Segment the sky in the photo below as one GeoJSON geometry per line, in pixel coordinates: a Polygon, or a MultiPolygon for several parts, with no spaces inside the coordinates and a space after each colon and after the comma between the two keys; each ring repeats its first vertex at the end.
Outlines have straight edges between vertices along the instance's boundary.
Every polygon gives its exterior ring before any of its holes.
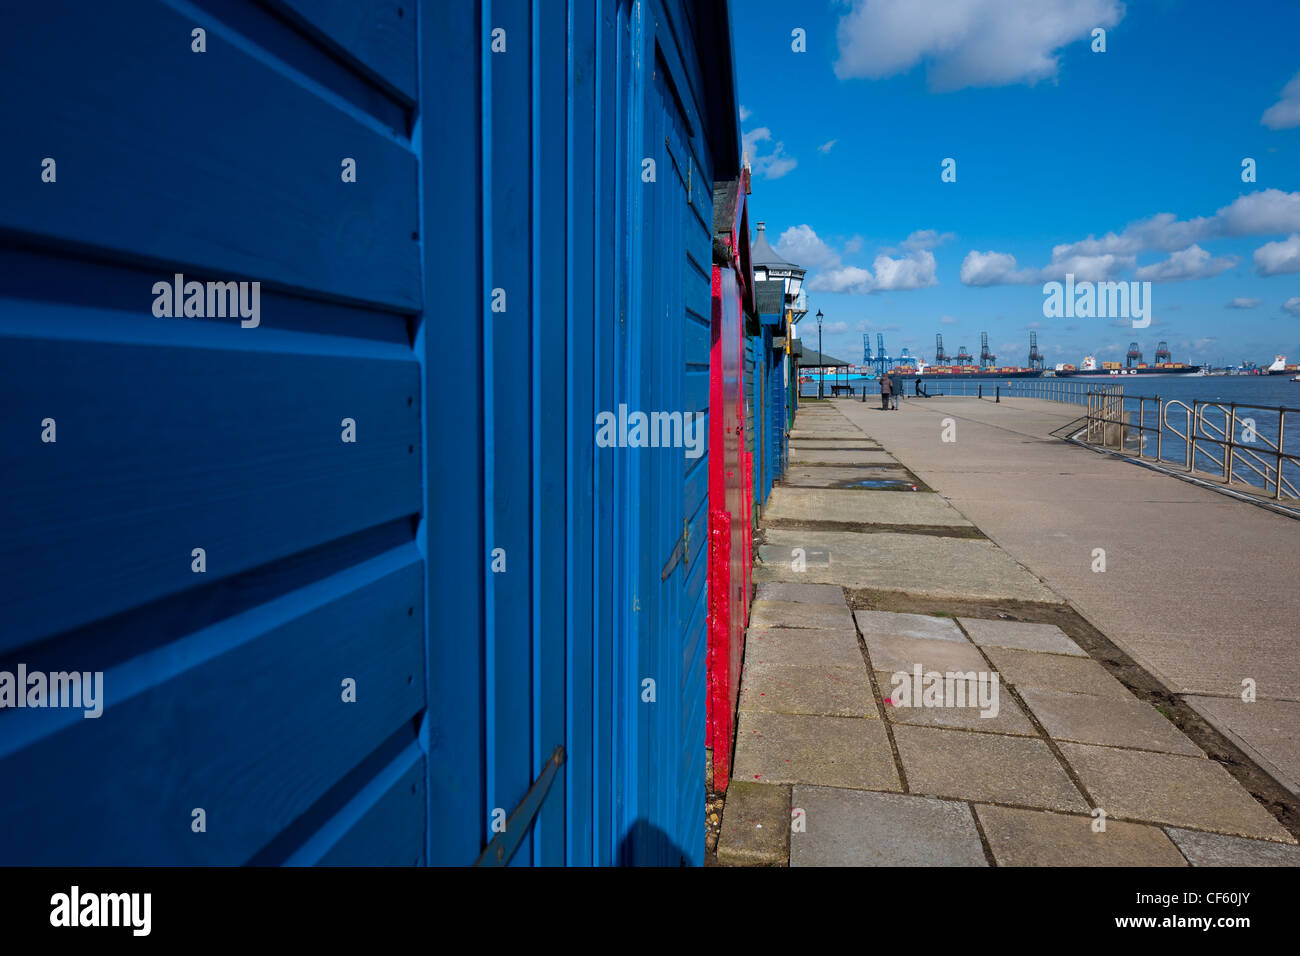
{"type": "Polygon", "coordinates": [[[740,0],[732,3],[742,136],[753,174],[749,213],[783,257],[806,268],[809,315],[799,324],[800,337],[815,343],[820,308],[825,352],[861,362],[863,332],[883,332],[888,353],[897,357],[903,346],[933,362],[937,332],[950,355],[963,345],[977,355],[983,330],[1000,365],[1026,365],[1030,329],[1049,363],[1120,360],[1135,339],[1150,363],[1160,340],[1167,340],[1175,361],[1268,364],[1278,352],[1300,359],[1300,0],[740,0]],[[1150,282],[1150,327],[1139,328],[1126,316],[1046,317],[1044,284],[1068,274],[1077,282],[1150,282]],[[1242,181],[1246,159],[1254,160],[1254,182],[1242,181]]]}

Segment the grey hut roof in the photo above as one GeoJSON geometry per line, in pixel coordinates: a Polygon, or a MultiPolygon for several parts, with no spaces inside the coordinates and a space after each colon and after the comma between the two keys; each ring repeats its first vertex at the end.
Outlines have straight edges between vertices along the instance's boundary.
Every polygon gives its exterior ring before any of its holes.
{"type": "Polygon", "coordinates": [[[764,266],[771,270],[794,270],[802,272],[803,268],[785,260],[775,251],[766,238],[765,223],[759,222],[757,226],[757,234],[751,245],[751,261],[754,267],[764,266]]]}
{"type": "Polygon", "coordinates": [[[779,279],[754,281],[755,311],[759,314],[775,314],[780,315],[784,313],[784,281],[779,279]]]}
{"type": "Polygon", "coordinates": [[[805,344],[803,348],[803,354],[798,360],[798,365],[802,367],[839,367],[848,366],[852,363],[839,359],[825,353],[821,353],[805,344]]]}

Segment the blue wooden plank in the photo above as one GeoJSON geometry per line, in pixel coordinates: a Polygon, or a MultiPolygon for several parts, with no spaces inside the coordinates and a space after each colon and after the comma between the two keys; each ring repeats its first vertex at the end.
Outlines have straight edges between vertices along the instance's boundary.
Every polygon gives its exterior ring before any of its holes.
{"type": "Polygon", "coordinates": [[[355,68],[381,82],[408,102],[415,101],[417,79],[416,0],[370,0],[366,3],[357,3],[353,0],[271,0],[274,7],[287,13],[295,23],[316,36],[330,48],[344,54],[355,68]]]}
{"type": "MultiPolygon", "coordinates": [[[[533,211],[533,302],[531,335],[534,341],[531,396],[534,476],[532,489],[533,609],[533,778],[538,777],[555,748],[565,741],[564,587],[567,563],[564,502],[567,483],[564,400],[568,391],[567,344],[564,334],[566,277],[565,232],[566,193],[562,187],[567,159],[565,130],[568,12],[564,6],[533,0],[533,95],[531,136],[534,144],[533,211]]],[[[562,865],[565,860],[565,774],[557,776],[540,809],[534,828],[534,864],[547,866],[562,865]]]]}
{"type": "MultiPolygon", "coordinates": [[[[492,29],[503,29],[518,40],[504,55],[488,55],[486,94],[489,112],[487,169],[489,270],[484,281],[505,294],[505,311],[484,310],[485,349],[483,381],[486,414],[485,465],[487,476],[486,537],[489,548],[505,550],[507,572],[488,574],[487,665],[488,813],[504,808],[508,815],[532,784],[531,674],[532,670],[531,534],[532,420],[530,413],[532,335],[529,319],[532,310],[530,192],[533,161],[530,120],[532,51],[525,39],[532,34],[529,0],[493,0],[483,6],[492,29]]],[[[532,855],[531,838],[520,843],[511,865],[527,865],[532,855]]]]}
{"type": "Polygon", "coordinates": [[[13,710],[0,723],[0,805],[5,819],[24,821],[6,834],[0,865],[228,865],[246,862],[423,707],[422,562],[410,544],[193,633],[103,673],[104,712],[98,719],[83,719],[80,710],[13,710]],[[356,681],[355,703],[343,701],[342,684],[347,677],[356,681]],[[206,812],[206,833],[192,830],[196,807],[206,812]]]}
{"type": "MultiPolygon", "coordinates": [[[[488,550],[484,540],[484,416],[481,380],[483,349],[482,337],[474,331],[462,336],[455,361],[448,360],[442,314],[433,309],[422,317],[416,350],[422,361],[426,475],[422,540],[427,557],[428,633],[428,720],[429,864],[440,866],[472,864],[485,844],[480,826],[487,800],[484,779],[486,736],[484,724],[484,598],[488,550]]],[[[420,134],[424,269],[430,301],[459,301],[468,314],[483,315],[483,247],[481,155],[481,59],[485,56],[479,11],[471,4],[430,3],[420,10],[421,104],[420,134]],[[460,96],[445,96],[447,89],[460,90],[460,96]]]]}
{"type": "MultiPolygon", "coordinates": [[[[634,599],[626,570],[628,509],[618,506],[626,494],[625,473],[619,458],[602,449],[594,451],[596,528],[593,624],[593,709],[596,716],[593,743],[594,811],[592,817],[594,863],[608,866],[617,861],[624,820],[623,793],[619,786],[631,747],[628,718],[633,709],[626,683],[626,634],[634,599]]],[[[591,318],[594,349],[593,378],[597,410],[612,410],[623,397],[625,324],[628,293],[624,279],[630,268],[625,210],[629,160],[622,105],[629,59],[626,48],[627,10],[621,7],[608,16],[595,9],[595,47],[592,179],[594,195],[603,199],[594,205],[594,306],[591,318]]]]}
{"type": "Polygon", "coordinates": [[[192,18],[160,2],[135,2],[129,17],[116,5],[55,1],[11,7],[0,41],[0,59],[10,65],[11,80],[0,86],[0,114],[6,117],[7,148],[0,152],[0,179],[8,184],[0,213],[0,231],[47,243],[73,243],[112,258],[157,265],[169,271],[203,271],[214,277],[250,279],[345,300],[413,311],[420,307],[415,160],[409,146],[342,98],[294,71],[283,71],[259,49],[219,23],[211,24],[205,53],[191,52],[192,18]],[[160,118],[200,117],[175,134],[160,133],[160,118]],[[357,160],[357,182],[342,182],[343,158],[357,160]],[[56,182],[41,182],[42,159],[56,160],[56,182]],[[112,78],[110,87],[85,78],[112,78]]]}
{"type": "Polygon", "coordinates": [[[566,118],[568,160],[566,178],[566,284],[569,291],[565,326],[570,364],[565,386],[567,439],[566,526],[566,707],[566,864],[585,866],[593,865],[598,824],[594,787],[596,771],[595,701],[596,623],[602,602],[595,588],[597,553],[597,512],[594,425],[597,408],[595,289],[602,253],[595,245],[595,190],[577,185],[594,183],[597,19],[593,0],[574,0],[568,82],[570,89],[566,118]]]}
{"type": "Polygon", "coordinates": [[[413,755],[405,754],[401,757],[407,768],[390,781],[385,774],[374,782],[383,786],[376,799],[366,792],[359,798],[368,802],[368,807],[356,821],[318,861],[320,866],[418,866],[423,857],[426,821],[425,806],[425,776],[427,772],[423,756],[416,751],[413,755]]]}
{"type": "MultiPolygon", "coordinates": [[[[0,649],[16,647],[109,614],[221,578],[419,510],[419,418],[412,403],[419,386],[414,361],[406,361],[20,337],[11,334],[60,308],[19,304],[19,317],[0,321],[0,406],[9,412],[0,423],[0,473],[6,474],[8,493],[0,504],[0,567],[7,568],[0,594],[0,613],[6,622],[0,649]],[[345,417],[356,421],[356,443],[342,441],[345,417]],[[44,443],[42,421],[54,420],[56,442],[44,443]],[[205,550],[206,572],[194,572],[195,548],[205,550]]],[[[220,328],[226,340],[257,331],[220,328]]]]}

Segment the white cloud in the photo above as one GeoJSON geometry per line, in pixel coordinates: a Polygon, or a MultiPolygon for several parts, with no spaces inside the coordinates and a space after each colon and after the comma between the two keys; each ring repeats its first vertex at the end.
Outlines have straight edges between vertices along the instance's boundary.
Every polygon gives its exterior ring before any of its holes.
{"type": "Polygon", "coordinates": [[[824,154],[828,153],[835,145],[839,141],[836,139],[832,139],[817,147],[818,151],[824,154]]]}
{"type": "Polygon", "coordinates": [[[794,169],[798,160],[784,153],[784,142],[774,141],[768,127],[760,127],[742,135],[742,140],[744,152],[750,163],[754,174],[770,179],[777,179],[794,169]],[[760,152],[760,144],[772,143],[770,151],[764,154],[760,152]]]}
{"type": "Polygon", "coordinates": [[[1136,272],[1137,280],[1159,282],[1188,280],[1213,277],[1234,266],[1237,262],[1234,257],[1212,257],[1210,253],[1196,244],[1184,249],[1173,253],[1163,261],[1138,268],[1136,272]]]}
{"type": "Polygon", "coordinates": [[[1266,110],[1261,119],[1262,124],[1274,130],[1290,128],[1300,126],[1300,71],[1285,86],[1278,102],[1266,110]]]}
{"type": "Polygon", "coordinates": [[[1267,276],[1300,272],[1300,233],[1295,233],[1285,240],[1267,243],[1254,251],[1253,259],[1260,275],[1267,276]]]}
{"type": "MultiPolygon", "coordinates": [[[[1053,246],[1050,264],[1040,269],[1016,269],[1014,258],[1004,253],[969,253],[963,265],[962,282],[968,285],[1026,284],[1063,278],[1069,272],[1079,280],[1107,281],[1136,266],[1136,255],[1147,250],[1171,253],[1168,261],[1138,268],[1138,277],[1158,282],[1200,278],[1218,274],[1237,263],[1230,257],[1212,258],[1195,243],[1214,239],[1290,233],[1300,230],[1300,193],[1268,189],[1244,195],[1216,211],[1212,216],[1181,220],[1171,213],[1163,213],[1130,223],[1123,231],[1053,246]]],[[[1276,253],[1273,243],[1256,252],[1256,264],[1276,253]]]]}
{"type": "Polygon", "coordinates": [[[931,89],[954,90],[969,86],[994,86],[1054,79],[1058,70],[1057,50],[1074,41],[1089,41],[1093,27],[1113,28],[1125,14],[1118,0],[860,0],[854,0],[851,10],[842,16],[837,27],[838,56],[834,68],[839,79],[860,78],[876,79],[906,71],[925,61],[931,89]]]}
{"type": "Polygon", "coordinates": [[[741,104],[739,107],[739,118],[741,122],[745,121],[752,115],[752,111],[748,109],[741,104]]]}
{"type": "Polygon", "coordinates": [[[953,317],[948,315],[943,315],[940,320],[941,324],[946,324],[948,325],[957,324],[957,319],[953,317]]]}
{"type": "Polygon", "coordinates": [[[840,256],[830,246],[817,236],[814,230],[806,224],[787,228],[780,236],[775,246],[776,250],[786,260],[810,270],[829,266],[834,267],[840,265],[840,256]]]}
{"type": "Polygon", "coordinates": [[[806,284],[811,291],[825,291],[835,293],[866,294],[874,289],[874,278],[868,270],[854,266],[838,266],[818,271],[806,284]]]}
{"type": "MultiPolygon", "coordinates": [[[[785,229],[776,243],[776,250],[785,258],[808,269],[806,284],[809,291],[824,291],[836,293],[863,294],[874,292],[911,290],[936,285],[936,260],[930,249],[951,236],[932,230],[914,231],[902,244],[902,254],[890,255],[899,250],[888,250],[877,255],[871,269],[844,263],[841,254],[820,238],[810,226],[803,224],[785,229]]],[[[845,246],[846,253],[856,253],[862,246],[861,237],[854,237],[845,246]]]]}
{"type": "Polygon", "coordinates": [[[992,252],[983,253],[971,250],[963,260],[960,271],[960,277],[963,284],[970,286],[987,286],[1007,284],[1025,284],[1037,281],[1037,273],[1033,270],[1017,270],[1016,260],[1011,254],[992,252]]]}
{"type": "Polygon", "coordinates": [[[1300,295],[1287,300],[1282,304],[1282,309],[1292,315],[1300,318],[1300,295]]]}
{"type": "Polygon", "coordinates": [[[1255,308],[1260,304],[1261,300],[1257,298],[1241,297],[1235,297],[1227,304],[1226,308],[1239,309],[1251,309],[1255,308]]]}
{"type": "Polygon", "coordinates": [[[881,291],[893,291],[912,290],[936,285],[936,261],[932,252],[923,249],[914,251],[904,258],[892,258],[883,254],[876,257],[873,264],[876,280],[876,290],[881,291]]]}

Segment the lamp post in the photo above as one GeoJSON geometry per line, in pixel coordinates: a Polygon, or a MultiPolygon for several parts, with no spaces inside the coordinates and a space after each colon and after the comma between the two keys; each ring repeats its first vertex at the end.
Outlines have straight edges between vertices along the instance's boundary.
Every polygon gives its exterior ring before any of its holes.
{"type": "Polygon", "coordinates": [[[818,348],[819,358],[818,383],[818,395],[819,399],[824,398],[824,358],[822,350],[822,330],[823,314],[820,308],[816,314],[818,326],[818,340],[819,344],[818,348]]]}

